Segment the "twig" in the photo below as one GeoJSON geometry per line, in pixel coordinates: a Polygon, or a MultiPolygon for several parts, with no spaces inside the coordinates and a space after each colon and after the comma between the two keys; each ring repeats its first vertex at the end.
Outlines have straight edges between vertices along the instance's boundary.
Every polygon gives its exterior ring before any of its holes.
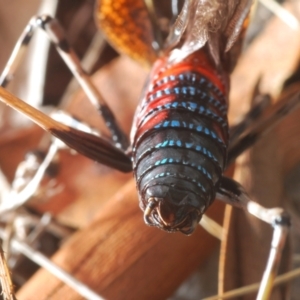
{"type": "Polygon", "coordinates": [[[299,28],[299,22],[297,18],[291,13],[275,1],[273,0],[258,0],[267,8],[279,18],[291,28],[295,30],[298,30],[299,28]]]}
{"type": "MultiPolygon", "coordinates": [[[[215,300],[230,299],[238,297],[244,295],[252,293],[258,291],[260,284],[261,283],[255,283],[250,285],[227,292],[219,296],[214,296],[208,297],[202,300],[215,300]]],[[[282,284],[292,280],[300,276],[300,268],[298,268],[291,271],[281,275],[276,278],[274,282],[274,286],[282,284]]]]}
{"type": "Polygon", "coordinates": [[[3,299],[6,300],[16,300],[15,294],[14,293],[13,284],[10,276],[10,272],[7,265],[4,253],[2,249],[2,247],[0,247],[0,280],[2,289],[3,299]]]}
{"type": "MultiPolygon", "coordinates": [[[[82,296],[86,299],[93,300],[105,300],[93,291],[87,286],[80,281],[75,278],[70,274],[58,266],[38,251],[35,250],[31,247],[23,242],[19,241],[13,238],[10,245],[17,251],[18,251],[40,266],[44,268],[59,279],[72,288],[82,296]]],[[[5,232],[1,228],[0,233],[1,240],[5,238],[5,232]]],[[[4,300],[17,300],[14,298],[8,298],[4,300]]]]}

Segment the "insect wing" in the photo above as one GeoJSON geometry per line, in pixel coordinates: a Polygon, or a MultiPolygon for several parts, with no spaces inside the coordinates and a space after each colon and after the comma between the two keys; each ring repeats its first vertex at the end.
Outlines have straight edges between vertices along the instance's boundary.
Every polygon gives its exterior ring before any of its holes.
{"type": "Polygon", "coordinates": [[[152,25],[149,13],[143,0],[120,0],[116,1],[110,0],[99,0],[96,9],[96,21],[99,26],[106,36],[108,40],[115,49],[120,52],[126,54],[143,65],[148,66],[154,62],[157,56],[156,52],[153,47],[155,40],[152,28],[152,25]]]}
{"type": "Polygon", "coordinates": [[[208,44],[212,56],[218,65],[220,62],[222,53],[229,51],[239,37],[244,27],[244,23],[248,15],[252,4],[252,0],[231,0],[227,1],[217,0],[212,1],[186,0],[182,10],[169,35],[166,46],[175,48],[175,50],[169,60],[177,62],[183,59],[187,56],[201,48],[206,44],[208,44]],[[179,42],[183,42],[181,46],[176,49],[176,46],[179,42]]]}

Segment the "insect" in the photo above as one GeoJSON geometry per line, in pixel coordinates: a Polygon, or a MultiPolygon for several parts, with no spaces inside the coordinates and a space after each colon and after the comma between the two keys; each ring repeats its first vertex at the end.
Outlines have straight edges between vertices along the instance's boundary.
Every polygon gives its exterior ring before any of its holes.
{"type": "MultiPolygon", "coordinates": [[[[155,64],[151,74],[149,86],[145,89],[143,99],[138,109],[132,134],[132,150],[133,166],[140,197],[140,205],[143,210],[146,223],[168,231],[179,231],[190,235],[195,229],[202,215],[214,199],[216,194],[227,201],[249,208],[253,214],[260,215],[264,210],[250,201],[237,183],[222,176],[226,163],[228,151],[228,126],[226,117],[229,79],[228,74],[233,64],[231,54],[233,50],[238,51],[236,42],[242,34],[252,1],[217,1],[209,3],[205,1],[185,1],[177,22],[173,26],[165,44],[166,50],[161,50],[160,45],[159,31],[152,30],[152,38],[144,40],[143,35],[150,37],[149,30],[142,30],[137,40],[141,46],[127,48],[131,40],[126,37],[117,39],[118,28],[123,24],[116,24],[117,18],[113,16],[109,24],[109,16],[118,11],[118,4],[102,1],[98,13],[99,22],[109,39],[120,48],[145,63],[151,63],[161,51],[163,55],[155,64]],[[110,28],[115,28],[115,32],[111,32],[110,28]],[[143,45],[146,51],[140,51],[143,45]],[[109,14],[105,16],[108,7],[109,14]]],[[[90,134],[81,132],[52,120],[17,100],[4,90],[0,90],[3,101],[24,112],[44,128],[81,153],[100,162],[124,171],[131,171],[131,157],[119,149],[128,150],[126,138],[118,126],[108,107],[75,61],[68,62],[74,54],[67,45],[56,22],[48,16],[40,16],[32,20],[19,46],[26,46],[35,27],[40,27],[52,35],[58,50],[70,65],[104,118],[111,132],[113,143],[90,134]],[[84,145],[77,142],[84,139],[84,145]]],[[[136,13],[134,22],[142,21],[145,14],[151,16],[153,8],[141,1],[135,3],[136,13]]],[[[270,218],[263,218],[268,222],[285,228],[288,224],[288,218],[278,209],[270,218]]],[[[14,56],[2,76],[2,86],[8,83],[14,56]]],[[[159,27],[150,16],[145,29],[159,27]]],[[[129,10],[124,8],[120,13],[124,13],[123,19],[129,14],[129,10]]],[[[237,142],[236,149],[241,146],[237,142]]]]}
{"type": "MultiPolygon", "coordinates": [[[[151,73],[149,86],[145,88],[143,99],[137,111],[132,133],[132,152],[134,173],[136,178],[141,207],[144,213],[146,223],[168,231],[179,231],[189,234],[194,231],[204,212],[215,197],[226,162],[226,151],[228,143],[227,105],[228,91],[228,55],[225,50],[229,51],[240,34],[251,5],[251,1],[224,3],[217,1],[213,3],[194,1],[186,1],[167,41],[168,54],[156,62],[151,73]],[[177,45],[182,39],[184,44],[179,47],[177,45]],[[223,18],[222,22],[216,22],[218,17],[223,18]]],[[[111,35],[107,28],[112,27],[109,16],[105,14],[103,2],[98,15],[100,24],[112,42],[121,43],[116,35],[111,35]]],[[[139,56],[134,48],[131,56],[139,56]]],[[[127,50],[126,45],[121,45],[127,50]]]]}

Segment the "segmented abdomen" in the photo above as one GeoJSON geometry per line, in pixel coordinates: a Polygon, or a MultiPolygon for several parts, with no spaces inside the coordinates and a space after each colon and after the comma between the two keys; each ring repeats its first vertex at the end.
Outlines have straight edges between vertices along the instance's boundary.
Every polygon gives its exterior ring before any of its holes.
{"type": "Polygon", "coordinates": [[[168,185],[179,190],[188,191],[205,200],[208,206],[215,197],[216,188],[224,168],[226,157],[226,150],[228,141],[227,100],[226,85],[218,76],[217,72],[212,69],[209,64],[205,63],[196,54],[170,67],[164,65],[164,62],[160,61],[152,72],[151,80],[136,115],[135,122],[135,128],[132,136],[133,150],[133,166],[139,192],[141,198],[148,187],[158,185],[168,185]]]}

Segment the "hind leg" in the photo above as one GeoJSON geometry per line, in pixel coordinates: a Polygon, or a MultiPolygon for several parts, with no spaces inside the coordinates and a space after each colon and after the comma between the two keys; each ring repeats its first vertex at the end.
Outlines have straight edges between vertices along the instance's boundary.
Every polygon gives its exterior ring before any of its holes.
{"type": "Polygon", "coordinates": [[[233,206],[244,209],[255,217],[272,226],[274,230],[268,259],[267,263],[260,286],[258,294],[256,299],[269,299],[274,281],[275,277],[276,277],[286,239],[288,234],[290,223],[290,218],[286,211],[281,208],[266,208],[251,200],[244,190],[242,186],[232,179],[223,176],[217,195],[217,198],[233,206]]]}

